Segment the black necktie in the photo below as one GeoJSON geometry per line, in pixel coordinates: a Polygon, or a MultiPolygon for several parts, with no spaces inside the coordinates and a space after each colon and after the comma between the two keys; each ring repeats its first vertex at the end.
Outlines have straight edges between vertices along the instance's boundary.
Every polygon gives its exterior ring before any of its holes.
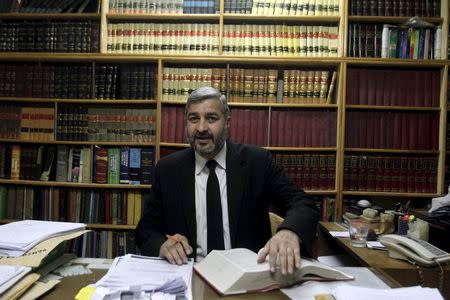
{"type": "Polygon", "coordinates": [[[223,232],[222,211],[221,204],[220,189],[218,179],[216,175],[215,170],[217,163],[215,160],[209,160],[206,164],[209,170],[209,174],[207,182],[206,192],[207,208],[207,253],[214,249],[219,250],[224,250],[224,239],[223,232]]]}

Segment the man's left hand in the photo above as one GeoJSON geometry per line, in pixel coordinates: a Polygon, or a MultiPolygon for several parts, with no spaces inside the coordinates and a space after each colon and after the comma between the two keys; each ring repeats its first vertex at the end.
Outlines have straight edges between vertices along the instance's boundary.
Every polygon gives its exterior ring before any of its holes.
{"type": "Polygon", "coordinates": [[[267,254],[269,257],[270,271],[275,273],[278,256],[279,264],[280,268],[283,275],[289,274],[293,274],[294,270],[294,267],[298,269],[300,268],[300,255],[299,238],[296,233],[290,230],[286,229],[282,229],[275,234],[266,244],[260,252],[258,257],[257,262],[260,263],[265,261],[267,254]]]}

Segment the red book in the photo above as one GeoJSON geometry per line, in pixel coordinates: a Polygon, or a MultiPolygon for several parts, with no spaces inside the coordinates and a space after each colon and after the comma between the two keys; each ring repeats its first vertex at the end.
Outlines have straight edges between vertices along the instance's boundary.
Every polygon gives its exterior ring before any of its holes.
{"type": "Polygon", "coordinates": [[[415,113],[411,113],[405,112],[404,113],[400,113],[398,114],[401,119],[401,132],[400,136],[401,140],[400,148],[403,149],[409,149],[410,143],[410,138],[413,136],[410,136],[410,128],[414,122],[413,118],[414,114],[415,113]]]}
{"type": "Polygon", "coordinates": [[[280,113],[279,111],[273,111],[272,114],[271,126],[270,139],[270,146],[278,146],[279,142],[278,141],[278,137],[280,113]]]}
{"type": "Polygon", "coordinates": [[[238,118],[238,110],[240,109],[232,109],[230,115],[231,113],[231,118],[229,135],[231,140],[237,142],[237,133],[239,129],[238,118]]]}
{"type": "Polygon", "coordinates": [[[360,156],[355,155],[351,155],[350,158],[350,190],[353,191],[358,191],[359,175],[359,164],[360,156]]]}
{"type": "Polygon", "coordinates": [[[279,146],[284,147],[286,147],[287,143],[287,131],[288,125],[286,121],[287,119],[287,115],[292,113],[294,112],[288,111],[281,111],[279,116],[278,125],[278,136],[279,146]]]}
{"type": "Polygon", "coordinates": [[[311,143],[307,145],[310,147],[320,147],[320,136],[319,132],[322,112],[318,111],[311,111],[311,116],[310,114],[311,121],[309,125],[311,129],[307,132],[310,134],[310,137],[311,143]]]}
{"type": "Polygon", "coordinates": [[[259,126],[258,128],[258,124],[259,114],[260,110],[253,110],[252,112],[251,110],[249,122],[250,122],[250,136],[247,142],[255,145],[258,145],[258,133],[260,130],[259,126]]]}
{"type": "Polygon", "coordinates": [[[368,76],[369,70],[365,69],[360,69],[359,76],[359,85],[358,92],[359,90],[357,104],[362,105],[367,105],[368,103],[368,76]]]}
{"type": "Polygon", "coordinates": [[[393,135],[392,144],[385,145],[389,148],[397,149],[401,149],[402,145],[402,133],[403,135],[402,128],[402,114],[397,112],[398,113],[392,113],[391,118],[392,116],[392,120],[389,122],[393,125],[388,125],[386,129],[387,129],[387,133],[390,134],[389,133],[393,135]]]}
{"type": "Polygon", "coordinates": [[[283,122],[284,126],[284,130],[281,134],[284,136],[283,146],[290,147],[294,146],[293,141],[293,137],[298,134],[301,134],[301,132],[297,131],[294,125],[293,121],[294,121],[296,116],[293,114],[297,113],[295,112],[287,111],[289,112],[284,112],[286,113],[286,117],[284,121],[283,122]]]}
{"type": "Polygon", "coordinates": [[[300,188],[305,189],[304,184],[304,156],[303,154],[299,154],[295,156],[295,162],[296,168],[295,172],[296,176],[295,181],[300,188]]]}
{"type": "Polygon", "coordinates": [[[384,191],[384,164],[385,166],[384,160],[387,158],[385,157],[375,157],[376,161],[375,174],[375,191],[380,192],[384,191]]]}
{"type": "Polygon", "coordinates": [[[311,168],[310,179],[311,185],[311,189],[314,190],[318,190],[320,186],[320,162],[319,155],[315,154],[313,154],[310,156],[311,168]]]}
{"type": "Polygon", "coordinates": [[[379,135],[378,141],[376,140],[374,141],[375,145],[375,147],[381,149],[385,149],[387,148],[386,143],[387,145],[387,138],[388,134],[386,130],[386,121],[388,118],[385,113],[381,113],[377,119],[379,126],[376,127],[380,130],[378,130],[378,137],[379,135]]]}
{"type": "Polygon", "coordinates": [[[424,76],[427,72],[428,71],[415,71],[414,74],[414,81],[412,86],[410,87],[414,87],[414,92],[413,97],[414,101],[413,106],[419,107],[420,106],[431,106],[426,103],[425,92],[423,88],[424,88],[422,81],[424,76]]]}
{"type": "Polygon", "coordinates": [[[335,188],[336,168],[336,158],[334,154],[329,154],[331,155],[327,155],[327,167],[328,177],[326,190],[334,190],[335,188]]]}
{"type": "Polygon", "coordinates": [[[107,149],[105,148],[95,147],[94,150],[95,166],[94,179],[94,183],[98,183],[105,184],[107,183],[107,173],[108,158],[107,149]]]}
{"type": "MultiPolygon", "coordinates": [[[[398,192],[400,191],[400,173],[401,163],[401,159],[397,157],[392,157],[388,159],[391,160],[391,184],[390,189],[389,189],[385,191],[398,192]]],[[[385,179],[388,180],[388,178],[385,179]]]]}
{"type": "Polygon", "coordinates": [[[294,138],[293,145],[296,147],[304,147],[306,144],[306,133],[305,135],[306,130],[306,126],[307,120],[301,114],[299,111],[294,121],[296,125],[297,131],[296,129],[296,134],[294,134],[294,138]]]}
{"type": "Polygon", "coordinates": [[[377,78],[375,77],[376,73],[377,70],[367,70],[367,80],[366,78],[367,84],[367,100],[366,104],[369,105],[376,105],[376,89],[377,85],[376,80],[377,78]]]}
{"type": "Polygon", "coordinates": [[[424,185],[425,180],[424,176],[423,159],[421,158],[415,158],[416,163],[415,172],[415,192],[417,193],[421,193],[426,192],[425,183],[424,185]]]}
{"type": "Polygon", "coordinates": [[[384,96],[386,80],[385,79],[385,71],[383,70],[374,70],[372,71],[373,75],[373,78],[375,82],[375,105],[379,106],[384,105],[384,96]]]}
{"type": "MultiPolygon", "coordinates": [[[[431,77],[432,77],[431,81],[432,85],[431,84],[432,100],[432,106],[435,107],[439,107],[440,99],[440,72],[438,71],[434,71],[430,72],[432,73],[431,77]]],[[[431,86],[428,86],[428,90],[430,87],[431,86]]]]}
{"type": "Polygon", "coordinates": [[[307,154],[304,155],[303,175],[303,188],[306,190],[310,190],[311,188],[311,155],[307,154]]]}
{"type": "Polygon", "coordinates": [[[377,158],[372,156],[368,156],[367,159],[367,180],[366,184],[367,188],[367,191],[374,191],[376,190],[375,185],[376,187],[376,174],[377,162],[377,158]]]}
{"type": "Polygon", "coordinates": [[[399,177],[399,192],[407,192],[407,188],[408,170],[408,158],[406,157],[401,157],[400,160],[400,169],[398,177],[399,177]]]}
{"type": "Polygon", "coordinates": [[[349,156],[345,156],[344,159],[344,179],[343,190],[346,191],[350,191],[351,189],[351,175],[350,171],[351,161],[351,157],[349,156]]]}
{"type": "Polygon", "coordinates": [[[169,124],[168,111],[169,113],[168,107],[163,107],[161,111],[161,142],[167,142],[168,138],[169,124]]]}
{"type": "Polygon", "coordinates": [[[176,143],[184,143],[185,141],[185,133],[184,114],[185,114],[184,107],[174,107],[176,111],[175,113],[176,115],[176,122],[175,139],[174,139],[176,143]]]}
{"type": "Polygon", "coordinates": [[[407,183],[406,181],[407,186],[407,190],[405,190],[409,193],[413,193],[417,190],[415,190],[416,180],[416,158],[412,157],[408,157],[407,159],[408,163],[407,170],[407,183]]]}
{"type": "Polygon", "coordinates": [[[363,155],[361,155],[360,157],[359,155],[359,160],[358,179],[358,190],[361,191],[366,191],[368,187],[367,183],[368,167],[367,162],[368,164],[368,160],[367,156],[363,155]]]}
{"type": "Polygon", "coordinates": [[[387,192],[391,192],[392,184],[392,168],[393,160],[395,160],[395,158],[393,157],[385,157],[383,160],[383,170],[384,168],[383,176],[383,180],[382,178],[383,184],[383,191],[387,192]]]}
{"type": "MultiPolygon", "coordinates": [[[[408,128],[408,145],[407,149],[414,150],[420,149],[418,146],[418,140],[422,138],[423,138],[423,136],[419,136],[418,133],[419,127],[424,123],[419,121],[423,117],[417,113],[412,112],[407,114],[405,113],[403,117],[408,119],[410,120],[406,120],[406,125],[408,128]]],[[[403,126],[405,123],[404,121],[403,126]]]]}
{"type": "Polygon", "coordinates": [[[248,109],[244,109],[244,116],[242,120],[243,122],[243,128],[241,125],[241,130],[243,130],[243,140],[241,140],[245,143],[251,143],[252,141],[251,131],[251,127],[256,125],[257,124],[251,123],[251,117],[253,113],[252,110],[248,109]]]}
{"type": "Polygon", "coordinates": [[[305,136],[305,142],[302,146],[301,144],[300,147],[313,147],[313,135],[312,137],[314,122],[314,116],[315,112],[308,112],[302,111],[300,112],[299,113],[299,117],[305,120],[304,126],[305,130],[304,132],[305,136]]]}
{"type": "Polygon", "coordinates": [[[432,137],[431,149],[434,150],[438,150],[439,148],[439,115],[435,113],[431,113],[430,116],[430,117],[432,120],[432,134],[429,135],[432,137]]]}
{"type": "Polygon", "coordinates": [[[167,141],[172,143],[175,142],[176,142],[176,133],[177,127],[176,129],[177,117],[177,112],[176,107],[172,106],[167,108],[169,109],[168,123],[169,128],[168,135],[168,139],[167,141]]]}
{"type": "Polygon", "coordinates": [[[367,148],[368,145],[367,140],[369,135],[371,135],[371,130],[368,126],[367,121],[368,113],[364,112],[357,112],[358,116],[358,122],[359,134],[357,146],[359,148],[367,148]]]}
{"type": "Polygon", "coordinates": [[[353,105],[358,104],[359,92],[358,90],[359,86],[359,69],[355,68],[348,68],[347,73],[347,83],[346,94],[347,92],[346,103],[348,105],[353,105]]]}

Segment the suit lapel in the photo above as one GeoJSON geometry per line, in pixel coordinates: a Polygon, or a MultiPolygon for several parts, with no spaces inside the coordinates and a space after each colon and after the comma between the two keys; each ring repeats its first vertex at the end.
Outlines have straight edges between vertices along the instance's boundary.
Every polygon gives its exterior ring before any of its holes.
{"type": "Polygon", "coordinates": [[[195,244],[195,246],[197,242],[196,231],[196,221],[195,198],[195,162],[194,151],[191,149],[186,156],[180,163],[180,169],[175,171],[179,173],[179,183],[178,185],[179,189],[180,203],[182,204],[187,226],[190,236],[195,244]]]}
{"type": "Polygon", "coordinates": [[[235,245],[236,234],[238,226],[238,222],[240,211],[241,203],[243,195],[243,190],[247,179],[245,167],[245,161],[239,155],[236,150],[236,146],[230,142],[227,142],[227,176],[227,190],[228,204],[229,220],[230,232],[231,246],[234,247],[235,245]]]}

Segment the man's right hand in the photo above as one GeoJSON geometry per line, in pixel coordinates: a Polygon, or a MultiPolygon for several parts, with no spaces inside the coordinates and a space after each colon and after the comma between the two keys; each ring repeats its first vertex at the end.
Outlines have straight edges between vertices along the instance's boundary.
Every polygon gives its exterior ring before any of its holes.
{"type": "Polygon", "coordinates": [[[168,260],[172,264],[176,264],[180,265],[188,262],[187,256],[191,254],[193,250],[185,236],[178,234],[174,234],[176,235],[168,236],[167,240],[161,245],[160,249],[159,256],[168,260]]]}

